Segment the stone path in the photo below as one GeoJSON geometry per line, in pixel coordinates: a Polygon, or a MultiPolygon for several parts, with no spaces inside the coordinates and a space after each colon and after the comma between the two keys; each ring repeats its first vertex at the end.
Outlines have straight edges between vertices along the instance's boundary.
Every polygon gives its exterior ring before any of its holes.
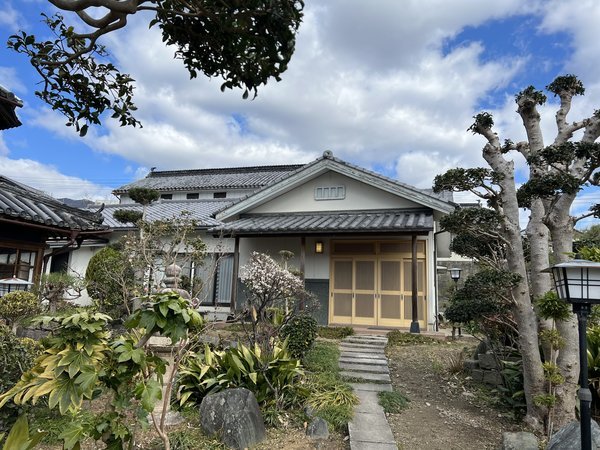
{"type": "Polygon", "coordinates": [[[353,420],[348,424],[351,450],[397,450],[397,446],[383,410],[379,404],[378,391],[392,391],[387,358],[384,353],[387,337],[362,334],[345,338],[340,345],[341,352],[339,362],[342,376],[356,380],[352,385],[354,390],[360,401],[356,408],[353,420]]]}

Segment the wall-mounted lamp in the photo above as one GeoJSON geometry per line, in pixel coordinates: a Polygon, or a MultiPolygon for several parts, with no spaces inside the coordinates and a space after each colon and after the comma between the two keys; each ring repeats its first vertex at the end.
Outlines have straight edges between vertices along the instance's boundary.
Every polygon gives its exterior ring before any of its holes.
{"type": "Polygon", "coordinates": [[[455,267],[450,269],[450,275],[452,279],[456,283],[457,283],[461,276],[461,273],[462,269],[460,268],[455,267]]]}
{"type": "Polygon", "coordinates": [[[322,241],[316,241],[315,244],[315,253],[318,254],[322,254],[324,250],[324,245],[322,241]]]}

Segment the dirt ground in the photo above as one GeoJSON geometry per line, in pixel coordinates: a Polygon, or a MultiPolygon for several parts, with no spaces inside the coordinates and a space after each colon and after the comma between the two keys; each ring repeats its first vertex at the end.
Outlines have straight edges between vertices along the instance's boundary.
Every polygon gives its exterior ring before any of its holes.
{"type": "Polygon", "coordinates": [[[463,376],[451,375],[447,368],[452,365],[452,355],[457,355],[465,346],[474,347],[474,343],[466,341],[455,341],[450,343],[409,345],[389,348],[390,370],[394,389],[406,395],[410,400],[409,407],[398,414],[389,414],[388,419],[400,450],[468,450],[495,449],[499,448],[503,431],[520,431],[522,426],[509,418],[509,413],[492,407],[484,392],[464,380],[463,376]]]}

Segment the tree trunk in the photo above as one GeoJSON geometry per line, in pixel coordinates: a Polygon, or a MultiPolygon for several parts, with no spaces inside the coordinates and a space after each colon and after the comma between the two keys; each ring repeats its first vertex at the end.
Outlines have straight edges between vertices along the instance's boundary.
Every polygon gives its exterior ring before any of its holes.
{"type": "MultiPolygon", "coordinates": [[[[560,349],[557,361],[558,366],[566,382],[556,387],[557,402],[555,408],[555,418],[556,430],[575,419],[577,400],[576,396],[579,380],[579,352],[577,318],[573,313],[568,321],[557,321],[557,328],[565,342],[564,347],[560,349]]],[[[567,210],[566,215],[560,212],[552,216],[549,226],[551,232],[554,258],[556,263],[564,262],[570,259],[568,255],[572,250],[574,223],[567,210]]]]}

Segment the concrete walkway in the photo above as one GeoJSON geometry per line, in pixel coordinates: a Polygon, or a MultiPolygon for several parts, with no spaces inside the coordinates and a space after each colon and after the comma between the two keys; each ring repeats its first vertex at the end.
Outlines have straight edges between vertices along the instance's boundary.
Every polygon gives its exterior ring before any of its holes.
{"type": "Polygon", "coordinates": [[[356,408],[353,420],[348,424],[351,450],[397,450],[397,446],[383,410],[379,404],[378,391],[392,391],[387,359],[384,350],[388,339],[384,336],[361,334],[345,338],[340,345],[341,354],[339,361],[342,376],[356,380],[352,385],[354,390],[360,401],[356,408]]]}

